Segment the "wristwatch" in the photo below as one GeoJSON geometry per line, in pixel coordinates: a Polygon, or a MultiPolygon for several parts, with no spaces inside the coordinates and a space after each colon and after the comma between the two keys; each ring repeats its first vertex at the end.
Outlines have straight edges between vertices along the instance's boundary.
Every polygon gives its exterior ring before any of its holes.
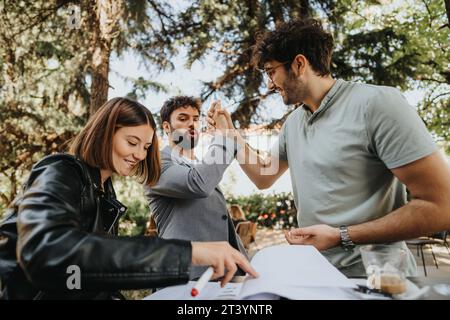
{"type": "Polygon", "coordinates": [[[348,232],[348,226],[346,225],[342,225],[338,228],[340,229],[341,247],[346,251],[353,251],[354,247],[355,249],[355,245],[354,243],[351,239],[348,232]]]}

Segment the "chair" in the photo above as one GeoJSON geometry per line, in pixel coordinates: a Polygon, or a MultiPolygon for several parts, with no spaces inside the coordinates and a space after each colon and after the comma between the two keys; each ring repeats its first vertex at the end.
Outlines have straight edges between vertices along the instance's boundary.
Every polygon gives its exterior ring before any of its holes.
{"type": "Polygon", "coordinates": [[[150,215],[149,220],[147,223],[147,227],[146,229],[145,236],[157,237],[158,235],[156,223],[154,219],[153,215],[150,215]]]}
{"type": "Polygon", "coordinates": [[[239,222],[236,227],[236,232],[239,236],[245,248],[248,249],[251,242],[251,238],[252,232],[251,234],[252,229],[251,228],[251,221],[246,221],[242,222],[239,222]]]}
{"type": "Polygon", "coordinates": [[[256,237],[257,227],[257,223],[253,222],[251,222],[251,242],[256,242],[256,237]]]}
{"type": "Polygon", "coordinates": [[[426,237],[420,237],[416,239],[407,240],[406,243],[409,245],[416,245],[417,251],[417,257],[421,256],[424,270],[424,275],[427,276],[427,272],[426,267],[423,250],[423,247],[427,245],[430,247],[433,258],[436,268],[439,268],[433,249],[433,245],[444,245],[449,253],[450,254],[449,246],[447,241],[447,237],[448,231],[442,231],[426,237]],[[418,254],[420,249],[420,255],[418,254]]]}

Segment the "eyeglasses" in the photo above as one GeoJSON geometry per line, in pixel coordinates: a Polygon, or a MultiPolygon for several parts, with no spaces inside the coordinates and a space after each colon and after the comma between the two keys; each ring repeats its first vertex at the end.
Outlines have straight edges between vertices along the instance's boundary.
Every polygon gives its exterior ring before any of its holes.
{"type": "Polygon", "coordinates": [[[275,70],[281,66],[283,66],[292,63],[291,61],[285,61],[287,62],[283,62],[276,66],[262,69],[258,69],[262,72],[265,82],[267,82],[269,81],[273,83],[272,77],[274,73],[275,70]]]}

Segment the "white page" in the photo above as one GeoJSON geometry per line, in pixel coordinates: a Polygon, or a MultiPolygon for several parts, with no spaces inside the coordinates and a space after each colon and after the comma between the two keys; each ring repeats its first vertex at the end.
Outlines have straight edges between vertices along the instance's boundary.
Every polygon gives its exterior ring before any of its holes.
{"type": "Polygon", "coordinates": [[[223,300],[236,299],[240,292],[242,287],[242,283],[227,283],[224,288],[221,288],[219,282],[208,282],[205,286],[199,293],[196,297],[191,297],[191,290],[195,285],[197,281],[190,281],[186,284],[169,287],[159,290],[143,299],[146,300],[197,300],[218,299],[223,300]]]}
{"type": "MultiPolygon", "coordinates": [[[[351,290],[352,289],[347,289],[335,287],[305,287],[285,285],[276,285],[271,283],[266,285],[265,285],[263,290],[267,292],[263,294],[269,294],[293,300],[344,300],[355,299],[355,296],[350,294],[347,290],[351,290]]],[[[262,294],[257,287],[253,287],[246,290],[244,294],[239,296],[238,299],[243,300],[253,299],[262,294]]]]}
{"type": "Polygon", "coordinates": [[[238,295],[241,289],[242,283],[228,283],[224,288],[220,288],[219,282],[209,282],[200,293],[197,297],[192,297],[189,292],[195,285],[196,281],[191,281],[187,284],[169,287],[160,290],[144,298],[144,300],[234,300],[255,300],[278,300],[280,296],[288,299],[297,300],[336,300],[359,299],[362,298],[340,288],[306,287],[283,286],[269,285],[265,287],[266,293],[248,291],[246,296],[238,295]]]}
{"type": "Polygon", "coordinates": [[[184,285],[169,287],[150,295],[147,299],[171,299],[175,300],[182,299],[192,300],[215,299],[251,299],[256,295],[262,294],[267,297],[281,296],[291,299],[348,299],[349,295],[340,288],[351,288],[356,286],[340,272],[312,246],[286,245],[279,245],[262,249],[253,257],[251,264],[259,274],[259,278],[255,279],[248,277],[244,283],[228,283],[223,289],[218,282],[208,282],[204,288],[197,297],[191,297],[190,293],[196,282],[192,281],[184,285]]]}
{"type": "Polygon", "coordinates": [[[355,287],[355,285],[336,268],[313,246],[289,245],[278,245],[276,246],[268,247],[258,252],[253,258],[251,262],[252,266],[256,269],[259,274],[259,278],[255,279],[250,278],[245,281],[241,294],[243,296],[247,296],[249,292],[268,292],[266,288],[270,285],[272,287],[290,286],[297,287],[355,287]]]}

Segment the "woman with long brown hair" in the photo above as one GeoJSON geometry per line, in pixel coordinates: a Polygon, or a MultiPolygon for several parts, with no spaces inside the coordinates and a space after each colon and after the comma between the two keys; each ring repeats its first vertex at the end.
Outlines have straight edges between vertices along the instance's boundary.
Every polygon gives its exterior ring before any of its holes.
{"type": "Polygon", "coordinates": [[[117,235],[119,219],[127,209],[116,198],[111,179],[113,173],[123,176],[136,176],[143,184],[154,185],[160,176],[160,163],[155,121],[147,108],[135,101],[125,98],[114,98],[103,105],[91,118],[71,144],[69,154],[58,154],[45,157],[34,166],[22,194],[16,198],[5,219],[0,225],[0,258],[1,294],[4,299],[110,299],[118,296],[117,290],[161,287],[188,281],[191,265],[209,265],[214,267],[214,277],[224,276],[222,284],[228,283],[238,266],[255,277],[255,272],[243,255],[224,242],[194,242],[143,237],[122,237],[117,235]]]}

